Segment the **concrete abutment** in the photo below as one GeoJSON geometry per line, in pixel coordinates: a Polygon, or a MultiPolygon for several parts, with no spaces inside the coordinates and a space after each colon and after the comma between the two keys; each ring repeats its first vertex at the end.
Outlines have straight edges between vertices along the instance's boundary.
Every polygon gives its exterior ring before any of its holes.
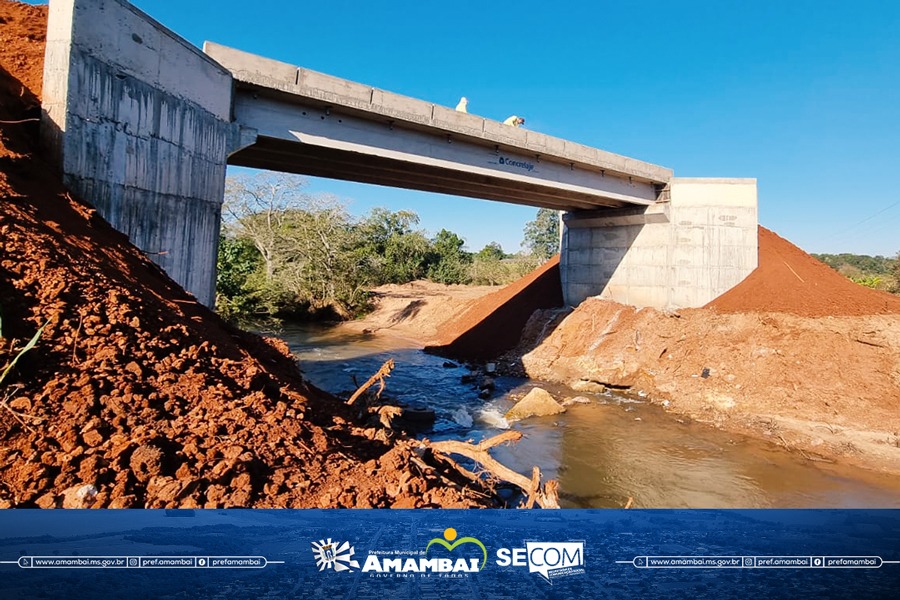
{"type": "Polygon", "coordinates": [[[100,214],[202,303],[212,307],[215,299],[215,269],[228,146],[233,134],[231,119],[232,74],[184,40],[124,0],[52,0],[50,4],[44,74],[42,141],[61,171],[63,182],[74,192],[94,204],[100,214]]]}
{"type": "Polygon", "coordinates": [[[589,297],[596,296],[634,306],[670,309],[703,306],[741,282],[758,266],[757,188],[755,179],[672,178],[660,202],[650,206],[603,211],[577,212],[564,215],[560,265],[564,300],[568,306],[576,306],[589,297]]]}

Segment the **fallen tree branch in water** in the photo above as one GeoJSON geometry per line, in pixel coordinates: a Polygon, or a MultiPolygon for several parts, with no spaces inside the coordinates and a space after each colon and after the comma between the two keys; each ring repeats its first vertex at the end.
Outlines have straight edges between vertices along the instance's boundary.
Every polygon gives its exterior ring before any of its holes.
{"type": "Polygon", "coordinates": [[[379,398],[386,385],[384,379],[389,376],[395,365],[393,359],[388,359],[379,369],[376,373],[369,378],[363,385],[359,387],[347,401],[348,405],[353,406],[356,401],[373,385],[377,382],[380,384],[376,396],[379,398]]]}
{"type": "MultiPolygon", "coordinates": [[[[542,508],[559,508],[558,495],[558,483],[554,480],[549,481],[541,488],[540,483],[540,471],[538,467],[534,467],[531,479],[510,469],[492,457],[488,451],[492,447],[505,443],[519,441],[523,435],[518,431],[508,431],[476,444],[451,440],[434,442],[424,441],[425,446],[434,452],[443,455],[456,454],[473,460],[488,473],[497,479],[508,482],[520,488],[527,497],[525,507],[531,507],[535,502],[542,508]]],[[[447,456],[441,457],[452,464],[464,475],[471,479],[480,480],[475,474],[459,466],[447,456]]]]}
{"type": "Polygon", "coordinates": [[[525,506],[528,509],[533,508],[535,502],[537,497],[537,494],[540,488],[540,470],[537,466],[533,466],[532,477],[525,506]]]}

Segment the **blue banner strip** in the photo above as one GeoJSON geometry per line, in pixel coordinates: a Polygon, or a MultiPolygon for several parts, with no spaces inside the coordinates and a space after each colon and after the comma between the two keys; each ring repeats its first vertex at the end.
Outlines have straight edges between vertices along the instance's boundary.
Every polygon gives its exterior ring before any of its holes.
{"type": "Polygon", "coordinates": [[[896,597],[900,588],[900,510],[471,510],[358,510],[227,510],[223,511],[107,510],[0,510],[0,598],[66,598],[77,597],[218,598],[278,597],[391,598],[646,598],[881,598],[896,597]]]}

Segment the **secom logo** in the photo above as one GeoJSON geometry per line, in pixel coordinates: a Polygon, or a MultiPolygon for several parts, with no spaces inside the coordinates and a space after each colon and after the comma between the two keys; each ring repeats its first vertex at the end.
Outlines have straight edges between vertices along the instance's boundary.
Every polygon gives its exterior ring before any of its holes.
{"type": "Polygon", "coordinates": [[[496,562],[498,566],[528,567],[530,573],[537,573],[549,583],[555,578],[584,574],[584,542],[525,542],[525,548],[502,548],[497,551],[497,558],[496,562]]]}

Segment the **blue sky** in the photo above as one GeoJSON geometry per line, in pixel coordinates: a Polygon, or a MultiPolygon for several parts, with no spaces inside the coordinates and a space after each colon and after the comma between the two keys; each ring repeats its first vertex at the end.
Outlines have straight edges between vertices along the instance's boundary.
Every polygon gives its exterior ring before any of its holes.
{"type": "MultiPolygon", "coordinates": [[[[370,2],[335,0],[321,2],[136,0],[136,5],[198,46],[208,40],[451,107],[464,95],[469,98],[469,112],[501,120],[512,113],[524,116],[532,129],[672,168],[679,177],[757,177],[761,223],[810,252],[846,252],[893,255],[900,251],[900,48],[900,4],[891,0],[846,2],[794,0],[716,1],[465,2],[370,2]]],[[[326,180],[310,180],[310,190],[332,192],[351,200],[351,210],[360,214],[374,206],[413,209],[421,215],[421,226],[433,232],[445,226],[466,238],[471,251],[497,240],[508,251],[517,251],[524,223],[536,214],[532,208],[326,180]]]]}

